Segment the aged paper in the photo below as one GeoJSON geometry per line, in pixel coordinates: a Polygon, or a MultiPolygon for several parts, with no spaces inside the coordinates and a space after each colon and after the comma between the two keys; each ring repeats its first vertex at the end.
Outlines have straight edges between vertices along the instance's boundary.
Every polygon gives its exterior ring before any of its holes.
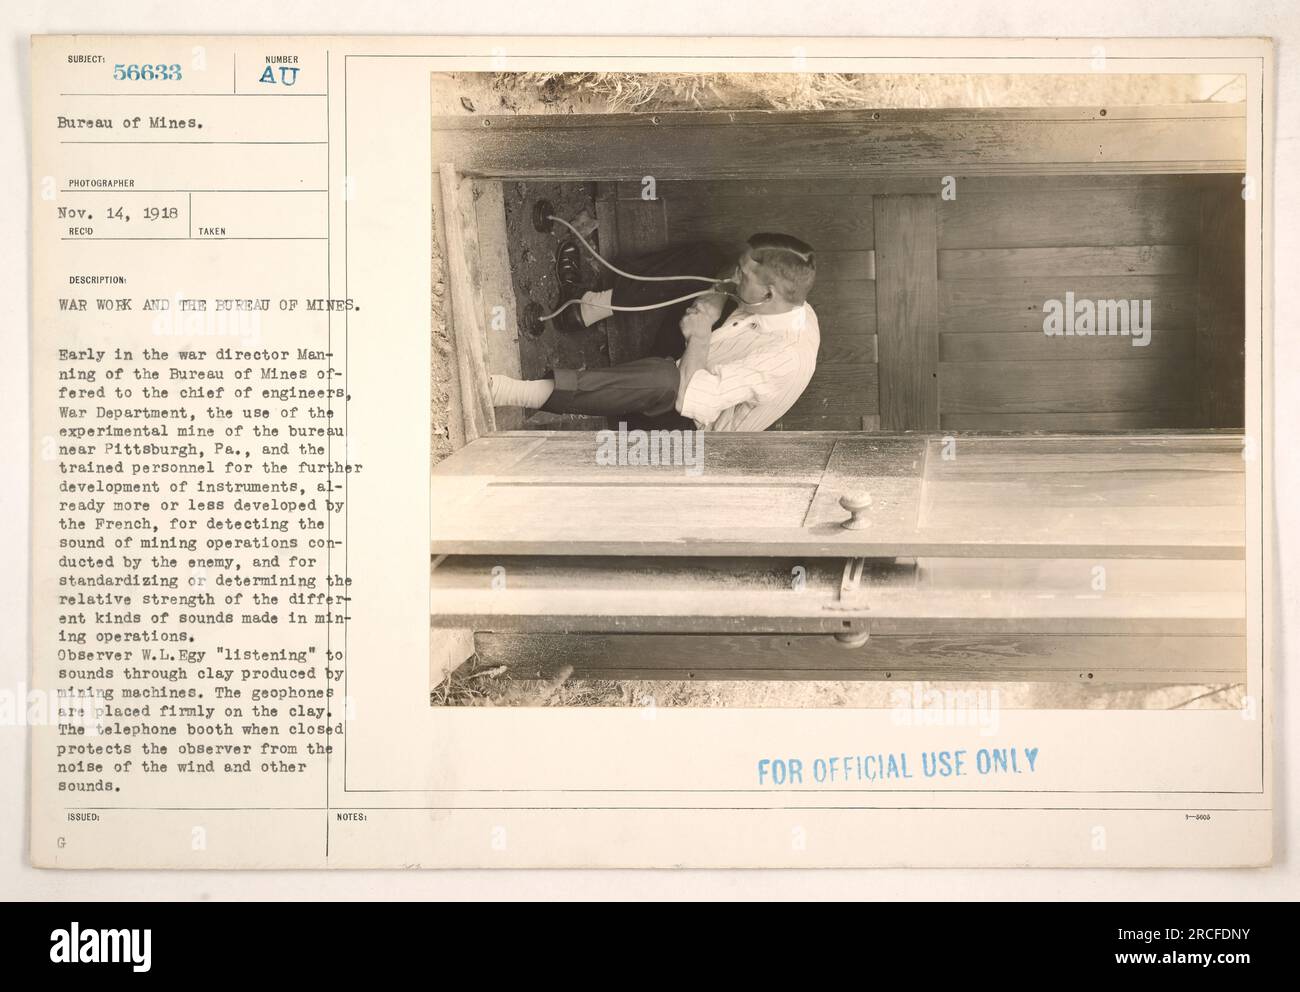
{"type": "Polygon", "coordinates": [[[33,38],[33,676],[19,707],[32,732],[31,859],[40,867],[1260,865],[1272,860],[1270,279],[1271,47],[1267,41],[50,37],[33,38]],[[636,454],[650,435],[493,401],[491,375],[537,381],[554,369],[601,369],[642,358],[651,332],[622,313],[597,336],[547,323],[570,271],[597,272],[599,250],[635,258],[691,238],[731,236],[740,216],[787,228],[818,249],[819,376],[764,434],[678,433],[663,462],[636,454]],[[590,241],[561,260],[552,210],[590,241]]]}

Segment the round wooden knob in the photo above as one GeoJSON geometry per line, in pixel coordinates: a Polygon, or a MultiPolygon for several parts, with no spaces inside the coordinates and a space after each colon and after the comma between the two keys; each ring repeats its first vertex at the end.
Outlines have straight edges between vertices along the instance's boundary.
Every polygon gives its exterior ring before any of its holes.
{"type": "Polygon", "coordinates": [[[834,634],[833,637],[837,645],[846,648],[855,648],[860,647],[866,644],[870,637],[869,631],[851,632],[839,632],[834,634]]]}
{"type": "Polygon", "coordinates": [[[851,514],[850,518],[842,522],[842,526],[847,529],[863,529],[869,527],[871,522],[867,515],[872,505],[872,496],[868,493],[860,493],[858,494],[847,494],[840,497],[839,502],[841,506],[851,514]]]}

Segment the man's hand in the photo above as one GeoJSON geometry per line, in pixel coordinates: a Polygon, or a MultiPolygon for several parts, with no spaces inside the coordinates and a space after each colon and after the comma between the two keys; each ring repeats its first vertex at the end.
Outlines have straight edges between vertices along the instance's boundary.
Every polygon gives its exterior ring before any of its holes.
{"type": "Polygon", "coordinates": [[[709,317],[712,323],[716,323],[721,315],[726,298],[723,293],[713,293],[708,295],[697,297],[688,309],[688,313],[692,311],[703,314],[709,317]]]}
{"type": "Polygon", "coordinates": [[[686,311],[680,322],[680,328],[683,335],[688,344],[694,341],[699,340],[707,343],[712,333],[712,326],[716,319],[705,312],[693,306],[686,311]]]}
{"type": "Polygon", "coordinates": [[[712,329],[721,313],[724,298],[720,293],[697,298],[687,310],[679,325],[687,344],[679,363],[679,386],[675,404],[676,409],[680,414],[690,381],[697,371],[706,367],[712,329]]]}

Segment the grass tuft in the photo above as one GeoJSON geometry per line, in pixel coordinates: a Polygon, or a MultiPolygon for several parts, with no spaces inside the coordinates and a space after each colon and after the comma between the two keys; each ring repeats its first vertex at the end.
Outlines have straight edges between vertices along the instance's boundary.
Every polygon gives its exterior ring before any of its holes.
{"type": "Polygon", "coordinates": [[[1232,76],[1150,75],[1103,73],[1040,76],[983,74],[859,74],[791,71],[759,73],[507,72],[491,74],[492,85],[509,105],[511,98],[548,104],[588,105],[580,108],[596,112],[664,111],[717,109],[798,112],[862,108],[1131,105],[1240,100],[1241,88],[1232,76]]]}

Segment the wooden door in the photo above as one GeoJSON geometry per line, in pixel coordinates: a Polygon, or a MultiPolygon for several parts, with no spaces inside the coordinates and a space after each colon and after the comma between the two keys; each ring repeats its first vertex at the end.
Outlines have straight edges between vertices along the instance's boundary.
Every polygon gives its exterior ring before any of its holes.
{"type": "Polygon", "coordinates": [[[692,434],[662,441],[656,451],[667,464],[639,464],[635,433],[620,443],[617,433],[519,432],[480,438],[434,469],[431,532],[433,554],[908,557],[931,556],[1243,559],[1245,484],[1239,437],[1220,435],[969,437],[890,436],[824,432],[793,434],[692,434]],[[862,529],[847,529],[843,497],[869,502],[862,529]]]}

